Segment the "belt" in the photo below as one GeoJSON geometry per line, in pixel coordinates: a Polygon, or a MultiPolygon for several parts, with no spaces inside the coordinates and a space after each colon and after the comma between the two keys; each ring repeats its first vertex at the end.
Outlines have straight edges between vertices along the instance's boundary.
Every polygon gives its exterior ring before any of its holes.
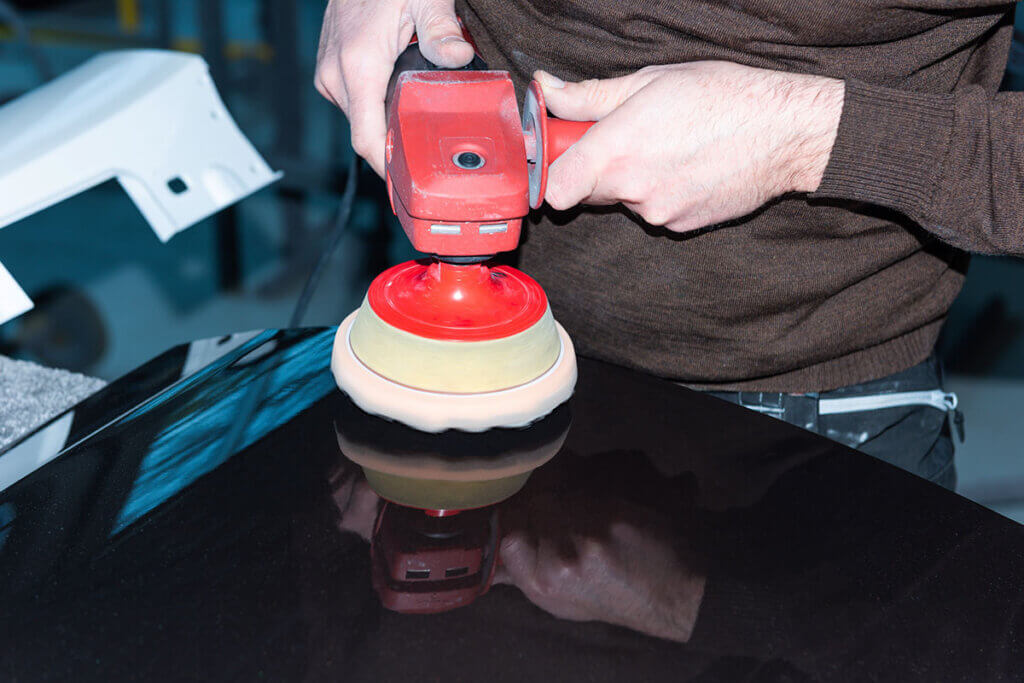
{"type": "Polygon", "coordinates": [[[922,406],[930,407],[947,412],[951,417],[960,441],[964,441],[964,421],[962,413],[958,409],[958,398],[955,393],[935,390],[879,393],[845,397],[823,398],[814,393],[798,394],[771,392],[706,392],[716,397],[755,411],[761,412],[813,431],[817,431],[818,418],[822,416],[846,414],[903,407],[922,406]]]}

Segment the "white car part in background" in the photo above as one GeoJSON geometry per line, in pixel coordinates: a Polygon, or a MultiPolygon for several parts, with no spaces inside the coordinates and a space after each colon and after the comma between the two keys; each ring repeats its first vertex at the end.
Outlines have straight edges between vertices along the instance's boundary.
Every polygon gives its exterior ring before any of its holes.
{"type": "MultiPolygon", "coordinates": [[[[0,108],[0,228],[115,177],[162,241],[277,180],[282,174],[272,170],[236,125],[219,96],[202,57],[173,51],[132,50],[104,53],[0,108]]],[[[31,309],[31,300],[0,264],[0,324],[31,309]]]]}

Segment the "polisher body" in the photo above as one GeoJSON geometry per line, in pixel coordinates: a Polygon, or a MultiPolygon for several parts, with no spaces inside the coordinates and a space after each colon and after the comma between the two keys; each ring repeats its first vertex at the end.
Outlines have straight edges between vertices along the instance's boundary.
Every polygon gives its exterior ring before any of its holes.
{"type": "Polygon", "coordinates": [[[385,149],[387,190],[394,211],[415,249],[421,252],[449,256],[469,256],[494,254],[515,249],[520,238],[521,222],[529,209],[526,153],[513,84],[506,71],[417,71],[400,74],[393,98],[385,149]]]}
{"type": "Polygon", "coordinates": [[[388,193],[392,208],[417,251],[449,257],[491,255],[517,248],[523,216],[542,204],[549,164],[594,124],[548,118],[540,86],[534,81],[528,92],[521,119],[511,77],[505,71],[407,71],[398,76],[391,99],[385,153],[388,193]]]}
{"type": "MultiPolygon", "coordinates": [[[[543,417],[571,395],[577,377],[572,342],[552,317],[544,291],[528,276],[510,267],[485,265],[487,258],[518,246],[523,216],[542,203],[549,164],[593,124],[549,119],[538,83],[531,84],[521,119],[512,80],[507,72],[484,70],[408,70],[394,76],[388,96],[388,130],[386,140],[386,179],[391,206],[415,248],[435,258],[397,265],[375,278],[361,308],[340,325],[331,366],[340,387],[363,409],[432,433],[452,428],[478,432],[499,426],[523,426],[543,417]]],[[[414,45],[399,60],[423,59],[414,45]]]]}

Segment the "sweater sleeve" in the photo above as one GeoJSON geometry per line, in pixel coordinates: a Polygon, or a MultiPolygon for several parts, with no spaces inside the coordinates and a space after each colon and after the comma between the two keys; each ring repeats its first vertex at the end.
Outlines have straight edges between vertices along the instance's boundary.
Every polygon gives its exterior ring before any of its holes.
{"type": "Polygon", "coordinates": [[[811,198],[848,200],[872,204],[898,211],[947,243],[966,251],[995,254],[1024,254],[1024,93],[1004,92],[993,96],[977,85],[948,94],[927,94],[880,87],[853,80],[847,81],[844,107],[832,153],[820,186],[811,198]]]}

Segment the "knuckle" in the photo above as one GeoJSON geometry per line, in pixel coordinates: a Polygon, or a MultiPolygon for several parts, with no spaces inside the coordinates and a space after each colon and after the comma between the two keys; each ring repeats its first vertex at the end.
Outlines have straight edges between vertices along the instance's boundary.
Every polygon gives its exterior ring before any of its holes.
{"type": "Polygon", "coordinates": [[[373,151],[371,141],[368,135],[358,128],[353,128],[351,136],[351,144],[354,151],[362,157],[366,157],[373,151]]]}
{"type": "Polygon", "coordinates": [[[553,183],[549,181],[546,197],[547,203],[553,208],[560,211],[571,208],[572,203],[569,199],[567,189],[560,183],[553,183]]]}
{"type": "Polygon", "coordinates": [[[356,43],[348,43],[339,50],[337,59],[335,63],[338,68],[338,78],[348,81],[358,81],[360,76],[372,66],[373,58],[371,51],[356,43]]]}
{"type": "Polygon", "coordinates": [[[643,204],[649,201],[652,194],[651,189],[651,184],[646,176],[636,173],[630,173],[621,178],[618,184],[618,199],[623,202],[629,204],[643,204]]]}
{"type": "Polygon", "coordinates": [[[608,545],[604,542],[594,538],[588,538],[580,544],[580,555],[583,560],[583,564],[591,563],[595,566],[603,566],[607,564],[610,557],[608,545]]]}
{"type": "Polygon", "coordinates": [[[426,15],[417,27],[418,30],[432,35],[446,32],[459,30],[459,25],[453,14],[435,10],[426,15]]]}
{"type": "Polygon", "coordinates": [[[583,81],[579,84],[583,90],[584,96],[586,103],[592,106],[600,106],[605,104],[609,99],[609,94],[606,86],[599,79],[589,79],[583,81]]]}
{"type": "Polygon", "coordinates": [[[554,563],[537,572],[533,584],[536,595],[551,598],[559,594],[561,586],[565,584],[571,569],[566,566],[562,563],[554,563]]]}
{"type": "Polygon", "coordinates": [[[662,203],[658,202],[649,202],[640,204],[640,215],[648,224],[659,227],[664,226],[672,219],[672,213],[668,207],[662,203]]]}
{"type": "Polygon", "coordinates": [[[549,186],[545,199],[548,205],[554,209],[560,211],[569,207],[562,201],[562,199],[556,187],[549,186]]]}
{"type": "Polygon", "coordinates": [[[341,88],[343,81],[338,63],[334,60],[329,60],[325,61],[321,61],[317,66],[314,77],[314,82],[319,90],[323,93],[332,91],[341,88]]]}

